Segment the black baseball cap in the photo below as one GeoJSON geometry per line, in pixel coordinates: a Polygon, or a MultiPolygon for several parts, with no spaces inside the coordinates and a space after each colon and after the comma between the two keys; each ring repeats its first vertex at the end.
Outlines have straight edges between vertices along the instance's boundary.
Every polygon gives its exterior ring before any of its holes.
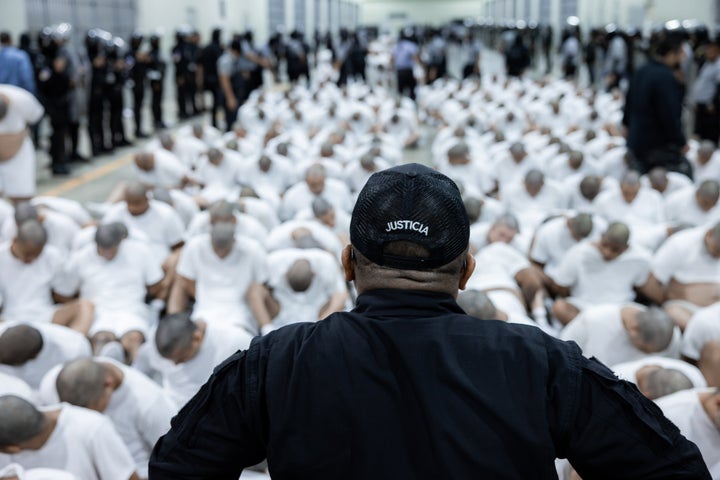
{"type": "Polygon", "coordinates": [[[469,240],[469,221],[458,187],[451,179],[435,170],[416,163],[410,163],[377,172],[370,177],[358,196],[352,215],[350,227],[350,240],[355,249],[373,263],[392,268],[414,270],[432,269],[448,264],[466,251],[469,240]],[[386,243],[404,240],[425,247],[429,253],[428,257],[407,257],[387,254],[382,251],[386,243]]]}

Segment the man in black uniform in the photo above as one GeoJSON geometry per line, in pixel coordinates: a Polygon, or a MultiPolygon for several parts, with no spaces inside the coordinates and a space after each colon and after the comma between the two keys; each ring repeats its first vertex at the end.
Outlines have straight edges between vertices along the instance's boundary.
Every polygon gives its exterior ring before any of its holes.
{"type": "Polygon", "coordinates": [[[176,91],[176,99],[178,111],[178,117],[181,119],[186,119],[190,117],[188,110],[189,86],[188,81],[189,73],[189,61],[187,43],[187,39],[190,33],[189,28],[183,26],[178,29],[175,34],[176,42],[172,49],[172,58],[174,66],[176,91]]]}
{"type": "Polygon", "coordinates": [[[374,173],[360,193],[352,215],[350,230],[351,242],[341,255],[347,281],[354,280],[359,296],[354,311],[336,313],[319,322],[295,324],[254,339],[248,350],[238,352],[217,367],[209,380],[172,421],[172,428],[155,446],[149,465],[150,479],[237,479],[242,469],[266,459],[272,479],[470,479],[557,479],[554,458],[568,458],[583,479],[710,479],[699,452],[634,385],[620,380],[597,360],[584,358],[575,343],[559,341],[534,327],[479,320],[465,314],[454,300],[476,267],[468,251],[469,221],[458,189],[448,177],[415,163],[374,173]]]}
{"type": "Polygon", "coordinates": [[[113,147],[120,147],[132,145],[126,138],[122,114],[124,107],[123,89],[128,77],[128,72],[123,51],[125,45],[123,40],[118,37],[114,37],[108,47],[108,57],[109,69],[108,80],[106,86],[107,97],[109,102],[110,124],[111,139],[113,147]]]}
{"type": "Polygon", "coordinates": [[[150,61],[148,67],[147,76],[152,94],[152,111],[154,124],[154,128],[158,130],[166,128],[162,118],[162,103],[164,88],[164,79],[166,64],[162,56],[161,50],[160,37],[156,33],[150,36],[150,44],[151,48],[150,55],[150,61]]]}
{"type": "Polygon", "coordinates": [[[199,76],[202,80],[201,85],[201,92],[210,91],[212,98],[211,123],[213,127],[218,127],[217,116],[222,107],[219,79],[217,68],[217,62],[223,53],[223,48],[221,42],[222,29],[217,28],[212,31],[211,42],[203,48],[199,55],[198,66],[200,72],[199,76]]]}
{"type": "Polygon", "coordinates": [[[70,88],[71,80],[68,71],[68,59],[59,50],[59,46],[49,31],[40,36],[40,46],[44,61],[38,75],[38,96],[50,120],[52,132],[50,148],[51,168],[54,175],[68,175],[70,171],[67,160],[66,142],[70,127],[69,116],[70,88]]]}
{"type": "Polygon", "coordinates": [[[630,167],[644,174],[656,167],[661,167],[692,176],[691,166],[684,156],[688,149],[681,121],[683,97],[683,88],[676,78],[675,74],[684,58],[681,35],[668,33],[658,42],[653,58],[635,73],[631,81],[625,104],[623,122],[627,129],[627,146],[632,155],[630,167]]]}
{"type": "Polygon", "coordinates": [[[107,111],[106,96],[108,77],[110,72],[107,58],[106,43],[111,37],[109,33],[98,29],[92,29],[87,32],[85,43],[86,50],[90,64],[90,87],[88,93],[88,128],[93,156],[112,150],[105,145],[106,128],[105,121],[107,111]]]}
{"type": "Polygon", "coordinates": [[[144,52],[141,49],[144,38],[140,32],[134,32],[130,41],[130,47],[126,56],[126,63],[129,70],[129,77],[132,81],[133,99],[133,107],[135,123],[135,138],[146,138],[147,136],[142,129],[142,110],[145,93],[145,83],[150,57],[144,52]]]}

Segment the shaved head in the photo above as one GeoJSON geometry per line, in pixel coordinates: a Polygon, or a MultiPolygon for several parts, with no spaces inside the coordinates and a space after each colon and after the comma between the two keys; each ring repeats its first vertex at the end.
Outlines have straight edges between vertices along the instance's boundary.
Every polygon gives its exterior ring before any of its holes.
{"type": "Polygon", "coordinates": [[[4,448],[10,446],[17,446],[22,443],[32,439],[41,433],[46,423],[44,415],[33,404],[22,398],[12,395],[0,396],[0,448],[4,448]]]}
{"type": "Polygon", "coordinates": [[[457,299],[458,305],[469,315],[482,320],[494,320],[498,319],[498,314],[497,309],[486,293],[476,290],[464,290],[459,292],[457,299]]]}
{"type": "Polygon", "coordinates": [[[43,247],[47,241],[47,232],[41,223],[36,220],[28,220],[23,222],[18,229],[17,238],[19,242],[25,245],[36,247],[43,247]]]}
{"type": "Polygon", "coordinates": [[[126,187],[125,192],[125,197],[126,201],[145,199],[147,198],[147,190],[146,186],[139,182],[129,182],[126,187]]]}
{"type": "Polygon", "coordinates": [[[310,262],[305,259],[297,259],[290,267],[286,273],[286,279],[291,289],[296,292],[304,292],[311,286],[314,275],[310,262]]]}
{"type": "Polygon", "coordinates": [[[234,223],[236,221],[234,213],[235,211],[235,206],[231,203],[224,200],[221,200],[216,202],[211,206],[209,211],[210,217],[210,223],[212,224],[224,222],[230,223],[234,223]]]}
{"type": "Polygon", "coordinates": [[[31,220],[39,220],[39,215],[36,207],[29,202],[19,202],[15,207],[14,217],[16,225],[20,225],[26,221],[31,220]]]}
{"type": "Polygon", "coordinates": [[[623,223],[619,222],[615,222],[610,224],[607,229],[603,236],[608,242],[614,245],[627,245],[629,241],[630,235],[630,231],[627,225],[623,223]]]}
{"type": "Polygon", "coordinates": [[[0,336],[0,364],[12,366],[19,366],[36,357],[40,352],[44,343],[41,333],[35,328],[29,325],[21,324],[6,329],[0,336]]]}
{"type": "Polygon", "coordinates": [[[73,361],[64,366],[57,376],[56,383],[57,392],[61,401],[82,407],[89,408],[99,400],[103,396],[106,371],[104,366],[99,363],[88,358],[81,358],[73,361]]]}

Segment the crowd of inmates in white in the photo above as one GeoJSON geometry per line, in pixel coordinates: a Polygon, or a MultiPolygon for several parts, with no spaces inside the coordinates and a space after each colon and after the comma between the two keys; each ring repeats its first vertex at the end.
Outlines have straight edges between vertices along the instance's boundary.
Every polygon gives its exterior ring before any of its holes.
{"type": "MultiPolygon", "coordinates": [[[[0,474],[40,468],[64,469],[70,479],[145,479],[150,451],[177,411],[206,380],[214,366],[259,335],[294,322],[316,322],[335,311],[352,308],[354,295],[341,270],[338,253],[347,242],[354,197],[372,173],[403,162],[403,150],[428,137],[434,167],[454,179],[463,193],[471,223],[471,245],[478,267],[457,301],[479,321],[494,319],[527,325],[579,344],[586,355],[597,357],[655,401],[699,448],[715,478],[720,478],[720,157],[713,144],[692,142],[688,155],[695,172],[695,180],[657,168],[644,177],[627,170],[625,140],[619,129],[623,99],[619,93],[594,93],[567,82],[488,77],[463,81],[443,80],[419,88],[417,104],[382,88],[353,83],[342,89],[327,81],[285,91],[260,89],[240,109],[238,122],[228,134],[199,123],[159,137],[134,156],[135,179],[110,192],[106,203],[85,206],[62,198],[38,197],[15,206],[0,201],[0,426],[1,440],[18,439],[0,450],[0,474]],[[433,136],[421,136],[421,125],[433,127],[433,136]],[[25,425],[43,425],[28,437],[25,425]]],[[[563,479],[571,475],[569,466],[558,461],[558,471],[563,479]]],[[[243,476],[265,476],[262,465],[243,476]]]]}

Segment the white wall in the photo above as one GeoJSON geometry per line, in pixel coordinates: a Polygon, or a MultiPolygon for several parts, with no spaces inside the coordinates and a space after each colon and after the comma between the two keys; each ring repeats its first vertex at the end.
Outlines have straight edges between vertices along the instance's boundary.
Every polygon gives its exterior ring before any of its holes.
{"type": "Polygon", "coordinates": [[[703,22],[710,27],[714,26],[715,12],[714,2],[711,0],[696,0],[686,1],[681,4],[676,0],[653,0],[653,5],[649,12],[651,19],[655,22],[663,22],[674,19],[696,19],[703,22]]]}
{"type": "Polygon", "coordinates": [[[19,34],[27,30],[27,23],[26,8],[23,0],[0,0],[0,30],[10,32],[12,36],[14,44],[17,45],[19,34]]]}
{"type": "Polygon", "coordinates": [[[394,30],[407,23],[416,23],[438,25],[443,24],[453,19],[480,16],[484,12],[483,3],[477,0],[449,0],[445,1],[421,0],[410,1],[406,0],[391,0],[385,1],[365,0],[359,2],[360,12],[360,24],[375,24],[382,27],[386,26],[394,30]],[[405,14],[405,19],[391,17],[398,17],[405,14]]]}
{"type": "Polygon", "coordinates": [[[154,0],[137,2],[138,14],[137,24],[139,30],[146,32],[163,31],[163,48],[167,51],[174,43],[174,32],[177,26],[187,23],[192,23],[194,27],[198,29],[202,37],[201,42],[204,43],[209,40],[212,29],[218,26],[223,27],[223,38],[226,42],[233,32],[241,32],[249,28],[254,31],[256,43],[263,42],[268,38],[268,0],[243,1],[225,0],[225,17],[221,18],[221,0],[208,0],[201,2],[194,0],[154,0]]]}

